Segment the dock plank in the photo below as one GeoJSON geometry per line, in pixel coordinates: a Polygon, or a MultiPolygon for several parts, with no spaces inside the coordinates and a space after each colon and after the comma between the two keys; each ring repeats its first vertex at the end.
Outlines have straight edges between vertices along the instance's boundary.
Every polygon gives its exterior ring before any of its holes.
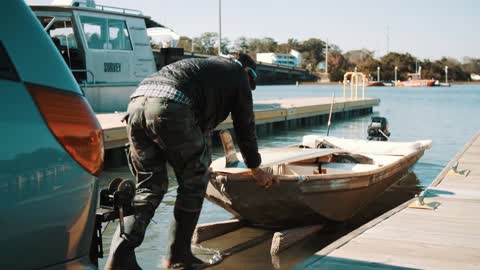
{"type": "Polygon", "coordinates": [[[480,132],[452,160],[432,183],[425,195],[425,200],[439,202],[440,206],[435,210],[427,210],[407,207],[417,199],[405,203],[361,227],[321,250],[294,269],[480,269],[480,202],[480,132]],[[453,174],[451,167],[458,162],[458,170],[468,169],[472,172],[467,176],[453,174]]]}
{"type": "MultiPolygon", "coordinates": [[[[448,244],[431,243],[405,240],[406,238],[400,240],[384,239],[368,238],[361,241],[352,241],[347,248],[338,250],[329,255],[337,259],[341,258],[353,261],[364,261],[364,258],[369,258],[369,261],[381,264],[418,269],[478,269],[480,257],[480,249],[476,248],[466,249],[460,249],[456,246],[448,244]]],[[[355,269],[355,266],[350,269],[355,269]]]]}
{"type": "MultiPolygon", "coordinates": [[[[328,115],[331,101],[331,97],[315,97],[311,98],[302,98],[282,99],[258,101],[254,103],[256,125],[280,122],[289,120],[309,117],[321,115],[328,115]]],[[[125,114],[124,111],[120,113],[101,113],[97,114],[97,118],[104,132],[104,149],[111,149],[123,146],[127,142],[126,129],[126,125],[121,121],[125,114]]],[[[380,104],[380,100],[373,98],[353,100],[349,98],[342,98],[335,98],[334,112],[345,112],[371,108],[380,104]]],[[[233,127],[231,116],[221,123],[216,129],[229,129],[233,127]]]]}

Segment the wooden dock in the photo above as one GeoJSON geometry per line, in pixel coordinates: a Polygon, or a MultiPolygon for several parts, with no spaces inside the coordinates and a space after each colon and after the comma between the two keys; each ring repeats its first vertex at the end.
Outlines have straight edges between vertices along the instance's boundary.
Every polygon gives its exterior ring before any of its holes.
{"type": "MultiPolygon", "coordinates": [[[[325,122],[328,115],[331,102],[331,97],[317,97],[315,98],[308,98],[286,99],[259,101],[254,104],[256,124],[257,124],[257,133],[261,133],[261,129],[268,129],[274,124],[284,124],[288,127],[292,126],[295,127],[298,123],[307,119],[319,120],[325,122]]],[[[113,149],[123,146],[127,141],[125,126],[121,121],[125,113],[110,113],[106,114],[96,114],[104,132],[105,149],[113,149]]],[[[358,115],[371,113],[373,107],[379,105],[380,100],[372,98],[360,99],[355,100],[342,98],[335,98],[334,113],[336,117],[347,117],[351,115],[358,115]]],[[[222,129],[228,129],[232,128],[232,119],[229,117],[217,127],[217,130],[222,129]]]]}
{"type": "Polygon", "coordinates": [[[294,268],[295,270],[304,269],[417,269],[480,269],[480,133],[475,136],[453,160],[448,164],[420,197],[411,200],[375,219],[324,248],[294,268]],[[423,197],[423,204],[419,203],[423,197]]]}

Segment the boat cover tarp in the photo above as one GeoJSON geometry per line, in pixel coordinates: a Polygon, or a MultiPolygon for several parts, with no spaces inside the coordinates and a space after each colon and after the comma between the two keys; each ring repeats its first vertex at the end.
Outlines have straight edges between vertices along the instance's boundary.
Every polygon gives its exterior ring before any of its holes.
{"type": "Polygon", "coordinates": [[[321,143],[331,145],[349,152],[361,154],[386,155],[393,155],[404,156],[415,152],[421,149],[430,148],[431,142],[430,140],[426,140],[410,142],[400,142],[378,141],[357,140],[332,137],[328,137],[316,135],[308,135],[303,137],[302,145],[313,148],[317,148],[321,143]]]}
{"type": "MultiPolygon", "coordinates": [[[[297,162],[302,160],[325,156],[345,152],[340,149],[315,149],[292,147],[282,147],[280,148],[270,148],[262,149],[259,151],[261,155],[262,159],[261,167],[267,167],[275,165],[293,162],[297,162]]],[[[211,168],[215,171],[224,171],[226,164],[225,157],[217,159],[211,164],[211,168]]],[[[243,158],[239,155],[239,163],[232,167],[228,167],[230,173],[238,173],[243,171],[241,170],[235,171],[234,168],[243,169],[247,168],[243,162],[243,158]]]]}

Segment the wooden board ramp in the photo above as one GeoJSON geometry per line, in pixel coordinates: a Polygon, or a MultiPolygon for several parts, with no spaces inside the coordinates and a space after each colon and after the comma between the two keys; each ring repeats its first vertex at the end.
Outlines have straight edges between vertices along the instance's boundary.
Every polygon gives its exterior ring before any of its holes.
{"type": "Polygon", "coordinates": [[[420,197],[410,200],[362,226],[324,248],[293,269],[378,269],[480,269],[480,201],[480,132],[452,159],[420,197]],[[422,200],[424,205],[435,203],[437,207],[414,207],[423,203],[417,201],[422,200]],[[460,171],[470,172],[458,175],[460,171]]]}
{"type": "Polygon", "coordinates": [[[309,236],[321,230],[325,226],[321,224],[306,226],[274,232],[276,230],[262,229],[247,226],[243,221],[236,219],[230,220],[197,225],[192,239],[192,243],[200,247],[202,242],[213,240],[214,238],[223,236],[241,229],[250,228],[258,231],[254,237],[247,238],[228,247],[218,250],[218,253],[215,258],[215,264],[219,263],[225,258],[255,246],[267,240],[271,240],[270,253],[272,256],[272,260],[283,251],[309,236]]]}
{"type": "MultiPolygon", "coordinates": [[[[328,115],[331,101],[331,97],[314,97],[312,98],[297,98],[272,100],[256,101],[254,105],[256,125],[284,122],[291,120],[323,115],[328,115]]],[[[120,121],[124,117],[125,112],[119,113],[100,113],[96,114],[104,133],[105,149],[112,149],[120,147],[127,143],[125,124],[120,121]]],[[[348,99],[343,98],[336,98],[333,113],[362,111],[373,107],[379,105],[380,100],[375,98],[357,99],[355,100],[347,98],[348,99]]],[[[217,127],[217,130],[233,128],[232,118],[229,117],[217,127]]]]}
{"type": "Polygon", "coordinates": [[[317,225],[314,225],[297,228],[285,230],[280,232],[277,232],[273,235],[270,253],[272,256],[277,255],[286,249],[287,249],[296,243],[317,232],[321,230],[324,226],[321,224],[317,225]]]}
{"type": "Polygon", "coordinates": [[[198,225],[195,230],[192,239],[192,243],[197,244],[202,242],[236,230],[244,226],[243,222],[237,219],[230,220],[203,224],[198,225]]]}

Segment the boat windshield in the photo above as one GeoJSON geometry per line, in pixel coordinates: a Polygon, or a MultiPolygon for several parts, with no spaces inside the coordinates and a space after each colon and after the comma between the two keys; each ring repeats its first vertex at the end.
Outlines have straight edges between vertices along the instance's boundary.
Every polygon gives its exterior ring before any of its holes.
{"type": "Polygon", "coordinates": [[[87,44],[89,49],[104,50],[122,50],[131,51],[132,47],[128,29],[124,20],[89,16],[82,16],[80,17],[87,44]]]}

